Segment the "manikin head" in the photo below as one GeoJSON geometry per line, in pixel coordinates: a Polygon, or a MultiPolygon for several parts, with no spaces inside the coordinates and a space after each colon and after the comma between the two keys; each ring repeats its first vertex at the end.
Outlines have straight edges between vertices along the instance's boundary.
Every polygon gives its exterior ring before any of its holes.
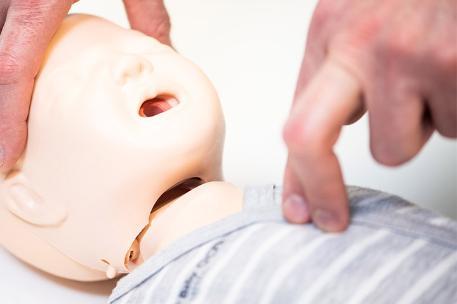
{"type": "Polygon", "coordinates": [[[138,32],[121,28],[103,19],[75,14],[66,19],[50,45],[42,68],[36,82],[29,119],[29,133],[26,151],[16,167],[0,180],[0,243],[15,255],[35,266],[59,276],[85,281],[106,279],[106,269],[120,273],[129,271],[129,255],[137,237],[148,223],[148,218],[152,208],[162,194],[180,182],[193,178],[209,181],[221,179],[221,161],[224,127],[222,114],[216,93],[207,79],[195,66],[168,47],[138,32]]]}

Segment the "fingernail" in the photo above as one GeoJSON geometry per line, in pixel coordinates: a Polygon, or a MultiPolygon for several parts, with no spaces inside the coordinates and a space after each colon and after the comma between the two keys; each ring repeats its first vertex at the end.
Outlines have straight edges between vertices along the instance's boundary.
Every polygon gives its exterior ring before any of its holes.
{"type": "Polygon", "coordinates": [[[284,212],[286,217],[289,222],[299,224],[305,223],[309,217],[309,213],[307,205],[304,199],[300,196],[295,194],[290,194],[284,202],[284,212]]]}
{"type": "Polygon", "coordinates": [[[321,209],[318,209],[313,212],[313,220],[316,225],[321,229],[328,232],[335,232],[340,230],[339,224],[339,220],[338,216],[334,213],[333,212],[321,209]]]}

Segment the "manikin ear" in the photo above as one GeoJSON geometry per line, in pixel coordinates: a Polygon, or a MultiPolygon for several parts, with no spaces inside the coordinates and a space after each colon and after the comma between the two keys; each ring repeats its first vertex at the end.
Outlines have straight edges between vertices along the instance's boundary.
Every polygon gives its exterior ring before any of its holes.
{"type": "Polygon", "coordinates": [[[4,202],[8,210],[16,216],[28,223],[39,226],[56,226],[64,222],[67,216],[67,212],[65,206],[50,203],[45,201],[30,185],[22,173],[17,172],[8,175],[4,180],[2,187],[4,198],[4,202]]]}

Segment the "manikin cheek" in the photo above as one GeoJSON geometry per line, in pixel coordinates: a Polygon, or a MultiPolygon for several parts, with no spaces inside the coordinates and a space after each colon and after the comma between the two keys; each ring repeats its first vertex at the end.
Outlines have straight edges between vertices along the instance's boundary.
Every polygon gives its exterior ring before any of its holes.
{"type": "Polygon", "coordinates": [[[140,116],[145,117],[151,117],[164,112],[174,107],[179,104],[178,100],[175,98],[171,96],[165,95],[160,95],[156,97],[145,101],[142,105],[139,111],[140,116]]]}

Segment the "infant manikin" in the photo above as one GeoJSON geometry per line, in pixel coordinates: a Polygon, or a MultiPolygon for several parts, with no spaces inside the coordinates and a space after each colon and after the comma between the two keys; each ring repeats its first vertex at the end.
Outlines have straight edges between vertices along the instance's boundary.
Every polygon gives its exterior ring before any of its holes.
{"type": "Polygon", "coordinates": [[[97,281],[127,273],[119,282],[110,299],[111,303],[387,303],[457,303],[457,243],[457,223],[411,205],[400,198],[373,190],[348,187],[352,216],[350,228],[343,234],[324,234],[312,225],[290,225],[283,220],[280,207],[281,187],[271,186],[245,189],[244,193],[229,183],[221,181],[221,160],[224,132],[223,118],[217,96],[208,80],[195,66],[172,50],[151,38],[95,17],[78,15],[68,17],[52,41],[36,83],[30,112],[27,148],[21,160],[0,182],[0,243],[17,257],[47,272],[66,278],[83,281],[97,281]]]}
{"type": "Polygon", "coordinates": [[[202,183],[221,179],[221,160],[224,132],[224,123],[217,95],[206,77],[192,64],[170,48],[141,33],[121,28],[105,20],[91,16],[75,15],[67,17],[48,49],[44,63],[36,82],[30,111],[28,144],[21,161],[3,180],[0,187],[0,241],[11,252],[34,266],[62,277],[85,281],[99,280],[129,271],[172,239],[197,225],[202,224],[239,209],[236,203],[204,206],[206,193],[213,188],[224,188],[228,199],[241,194],[229,184],[211,183],[191,195],[203,206],[187,207],[184,196],[174,209],[162,208],[151,213],[157,233],[152,236],[147,233],[150,214],[157,201],[162,205],[176,196],[202,183]],[[172,212],[181,215],[163,221],[172,212]],[[162,195],[177,184],[181,185],[162,195]],[[166,234],[166,240],[159,237],[166,234]]]}

